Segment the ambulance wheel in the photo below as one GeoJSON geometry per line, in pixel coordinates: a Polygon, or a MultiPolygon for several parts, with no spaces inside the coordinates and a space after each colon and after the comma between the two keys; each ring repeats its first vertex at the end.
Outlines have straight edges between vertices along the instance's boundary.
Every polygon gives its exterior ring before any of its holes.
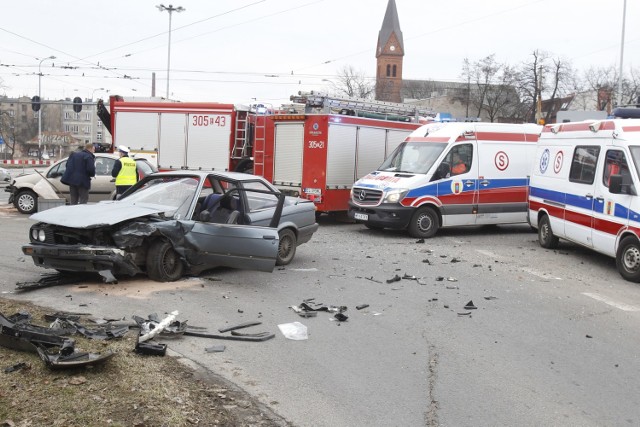
{"type": "Polygon", "coordinates": [[[153,280],[160,282],[170,282],[175,281],[181,278],[183,274],[184,268],[180,255],[176,252],[168,241],[161,240],[154,242],[148,252],[146,261],[147,271],[147,275],[153,280]]]}
{"type": "Polygon", "coordinates": [[[633,282],[640,282],[640,244],[637,238],[633,236],[628,236],[623,238],[618,248],[616,256],[616,262],[617,268],[623,278],[633,282]]]}
{"type": "Polygon", "coordinates": [[[429,207],[421,207],[413,215],[409,224],[408,231],[411,236],[417,238],[429,238],[435,235],[440,226],[439,218],[435,210],[429,207]]]}
{"type": "Polygon", "coordinates": [[[553,234],[550,224],[549,218],[547,215],[543,215],[539,220],[538,227],[538,236],[540,245],[544,248],[549,249],[553,249],[557,247],[559,242],[559,238],[553,234]]]}

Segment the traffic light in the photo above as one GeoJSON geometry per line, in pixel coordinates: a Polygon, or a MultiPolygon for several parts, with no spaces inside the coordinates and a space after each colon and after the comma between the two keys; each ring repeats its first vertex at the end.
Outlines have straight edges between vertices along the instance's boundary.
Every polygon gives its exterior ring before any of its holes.
{"type": "Polygon", "coordinates": [[[79,97],[75,97],[73,100],[73,108],[74,112],[78,113],[81,112],[82,108],[82,99],[79,97]]]}
{"type": "Polygon", "coordinates": [[[31,100],[32,102],[32,110],[35,112],[39,111],[41,106],[40,101],[40,97],[36,95],[37,96],[33,96],[31,100]]]}

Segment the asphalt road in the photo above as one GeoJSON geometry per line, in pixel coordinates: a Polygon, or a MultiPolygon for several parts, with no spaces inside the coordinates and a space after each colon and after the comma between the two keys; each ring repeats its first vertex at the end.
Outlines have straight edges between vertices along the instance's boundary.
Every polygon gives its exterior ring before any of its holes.
{"type": "Polygon", "coordinates": [[[217,328],[251,320],[263,322],[246,332],[270,331],[276,333],[275,339],[259,343],[224,342],[224,353],[205,353],[204,348],[221,342],[187,336],[168,343],[171,349],[240,386],[296,426],[525,426],[558,425],[585,426],[640,425],[640,361],[637,344],[640,340],[640,286],[624,281],[616,271],[614,260],[564,242],[557,251],[543,250],[527,226],[479,227],[444,231],[422,244],[398,231],[373,232],[359,225],[321,218],[321,227],[310,243],[300,247],[293,263],[270,274],[221,269],[173,283],[157,284],[143,278],[121,279],[118,284],[106,285],[98,281],[14,294],[15,282],[36,280],[42,272],[20,253],[31,221],[0,202],[0,291],[4,297],[29,300],[59,310],[90,312],[97,316],[123,317],[180,311],[179,319],[215,332],[217,328]],[[348,322],[332,322],[330,313],[320,313],[314,318],[302,319],[289,308],[308,298],[329,305],[346,305],[348,322]],[[295,341],[285,339],[276,325],[299,321],[308,327],[309,340],[295,341]],[[421,279],[387,283],[387,279],[408,274],[421,279]],[[478,309],[463,308],[471,300],[478,309]],[[356,310],[358,304],[369,304],[368,308],[356,310]]]}

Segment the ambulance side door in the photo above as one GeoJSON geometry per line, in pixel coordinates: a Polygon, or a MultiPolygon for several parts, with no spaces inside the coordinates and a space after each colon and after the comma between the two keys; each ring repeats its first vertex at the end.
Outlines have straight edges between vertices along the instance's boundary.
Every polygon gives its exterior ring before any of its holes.
{"type": "Polygon", "coordinates": [[[598,161],[600,157],[601,147],[597,145],[578,145],[574,150],[570,169],[568,190],[566,194],[565,217],[565,237],[570,240],[588,247],[593,247],[592,234],[595,201],[596,180],[598,161]]]}
{"type": "Polygon", "coordinates": [[[437,183],[438,198],[442,203],[441,209],[443,221],[443,226],[464,225],[471,225],[475,224],[477,213],[477,178],[478,174],[477,145],[471,141],[462,144],[454,145],[446,155],[439,166],[439,170],[448,170],[444,175],[446,177],[437,183]]]}
{"type": "Polygon", "coordinates": [[[593,243],[595,249],[615,257],[615,248],[618,231],[629,224],[631,203],[638,187],[629,165],[633,163],[629,156],[620,148],[612,147],[605,150],[604,157],[604,166],[601,170],[596,181],[596,190],[594,204],[593,243]],[[622,179],[622,188],[619,194],[612,193],[609,189],[609,183],[612,175],[620,175],[622,179]]]}

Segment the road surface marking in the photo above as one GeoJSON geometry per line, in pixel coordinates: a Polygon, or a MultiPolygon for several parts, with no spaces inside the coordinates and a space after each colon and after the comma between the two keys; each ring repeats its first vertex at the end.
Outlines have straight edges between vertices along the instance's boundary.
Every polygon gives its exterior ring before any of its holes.
{"type": "Polygon", "coordinates": [[[625,311],[635,312],[640,311],[640,307],[614,301],[606,297],[597,294],[591,293],[581,293],[584,295],[619,309],[625,311]]]}

